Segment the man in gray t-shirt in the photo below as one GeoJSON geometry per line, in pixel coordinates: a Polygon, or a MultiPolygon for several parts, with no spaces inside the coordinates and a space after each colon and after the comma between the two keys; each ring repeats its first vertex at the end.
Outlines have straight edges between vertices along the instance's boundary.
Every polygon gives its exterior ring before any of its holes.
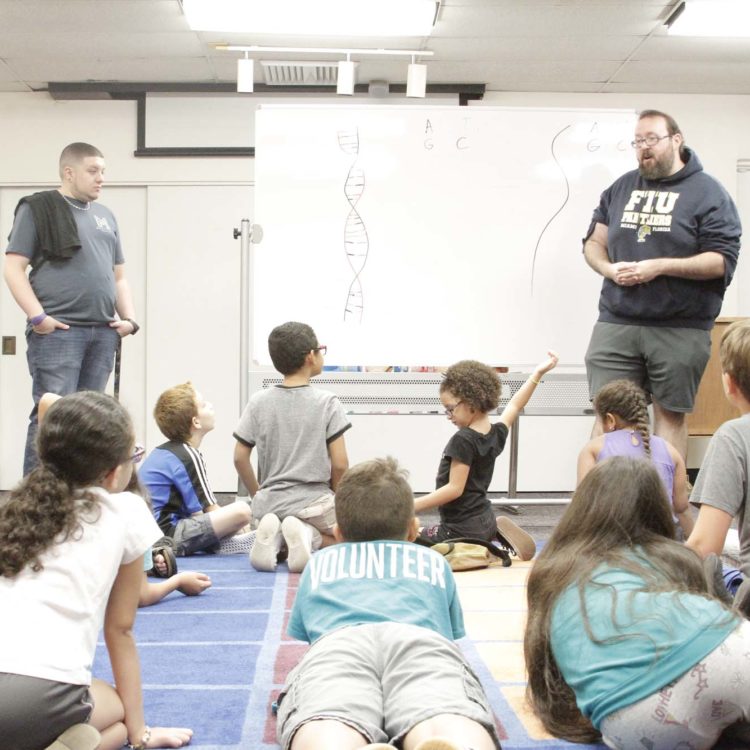
{"type": "Polygon", "coordinates": [[[284,384],[252,394],[234,434],[236,440],[234,461],[239,475],[252,497],[252,514],[258,530],[250,561],[257,570],[274,571],[280,546],[285,542],[289,551],[288,564],[291,572],[301,572],[314,548],[333,542],[332,529],[335,518],[332,494],[348,465],[343,433],[351,426],[337,396],[310,385],[310,378],[321,373],[326,347],[319,345],[314,331],[304,323],[290,322],[274,328],[269,337],[269,349],[274,366],[284,375],[284,384]],[[257,478],[250,462],[251,451],[257,447],[258,474],[257,478]]]}
{"type": "Polygon", "coordinates": [[[81,390],[104,390],[112,368],[119,338],[137,333],[132,295],[124,272],[124,260],[116,218],[109,209],[96,203],[101,190],[105,165],[101,152],[90,144],[72,143],[63,150],[59,165],[61,184],[57,190],[45,191],[23,198],[17,207],[6,253],[4,275],[10,291],[27,318],[27,358],[31,375],[34,406],[30,415],[24,459],[24,475],[37,465],[35,441],[39,398],[46,392],[64,395],[81,390]]]}

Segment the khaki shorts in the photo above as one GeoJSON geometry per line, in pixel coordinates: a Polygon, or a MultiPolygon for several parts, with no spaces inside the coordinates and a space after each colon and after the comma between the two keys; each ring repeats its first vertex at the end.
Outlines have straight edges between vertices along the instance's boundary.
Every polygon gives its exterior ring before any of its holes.
{"type": "Polygon", "coordinates": [[[710,331],[699,329],[628,325],[597,322],[594,327],[585,360],[591,399],[607,383],[622,378],[638,383],[665,410],[680,413],[690,413],[693,409],[696,393],[711,352],[710,331]]]}
{"type": "Polygon", "coordinates": [[[331,493],[326,493],[318,498],[309,505],[300,511],[294,514],[297,518],[311,525],[323,534],[331,536],[333,533],[333,527],[336,522],[335,511],[335,496],[331,493]]]}
{"type": "Polygon", "coordinates": [[[316,641],[288,677],[287,685],[280,695],[277,722],[277,736],[282,748],[288,750],[297,730],[307,722],[322,719],[333,719],[352,727],[371,743],[392,741],[397,746],[415,725],[439,714],[451,714],[463,716],[482,724],[500,749],[492,714],[480,683],[455,644],[432,630],[409,624],[383,622],[341,628],[316,641]]]}

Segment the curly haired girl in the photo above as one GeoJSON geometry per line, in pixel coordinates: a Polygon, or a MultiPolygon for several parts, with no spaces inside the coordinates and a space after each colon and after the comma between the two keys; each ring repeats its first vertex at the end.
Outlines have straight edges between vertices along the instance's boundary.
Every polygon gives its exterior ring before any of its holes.
{"type": "Polygon", "coordinates": [[[497,408],[500,398],[500,382],[495,370],[477,361],[465,360],[448,367],[440,387],[440,398],[448,419],[459,428],[443,451],[436,481],[436,490],[417,499],[415,505],[416,513],[437,506],[441,523],[421,530],[421,540],[434,543],[453,538],[469,537],[504,543],[522,560],[531,560],[535,553],[535,543],[531,536],[517,526],[506,516],[495,517],[487,493],[493,475],[495,460],[503,450],[510,428],[530,398],[543,375],[556,366],[559,357],[553,352],[548,352],[549,359],[537,366],[530,377],[510,400],[495,424],[490,421],[489,412],[497,408]]]}
{"type": "Polygon", "coordinates": [[[685,463],[678,451],[670,444],[661,438],[650,433],[648,409],[645,392],[632,381],[623,379],[610,382],[599,390],[594,399],[594,409],[603,427],[603,434],[590,440],[580,452],[578,462],[578,484],[597,462],[616,455],[650,459],[662,479],[668,496],[671,500],[675,516],[675,522],[679,524],[686,540],[693,528],[694,520],[689,507],[685,463]]]}
{"type": "Polygon", "coordinates": [[[50,407],[36,437],[40,464],[20,483],[0,510],[0,537],[3,547],[0,559],[0,611],[0,734],[4,746],[20,750],[42,750],[61,736],[60,743],[75,741],[75,747],[114,750],[127,742],[134,748],[180,747],[189,742],[192,732],[186,728],[147,728],[143,712],[138,657],[132,633],[142,576],[143,554],[161,534],[142,499],[123,492],[133,472],[134,440],[131,419],[123,407],[106,394],[84,391],[64,397],[50,407]],[[91,669],[98,633],[102,625],[117,688],[92,678],[91,669]]]}

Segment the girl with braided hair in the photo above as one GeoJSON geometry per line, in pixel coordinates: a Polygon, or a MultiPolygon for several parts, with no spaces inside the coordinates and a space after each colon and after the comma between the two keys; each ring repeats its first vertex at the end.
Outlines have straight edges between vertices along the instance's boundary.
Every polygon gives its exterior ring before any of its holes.
{"type": "Polygon", "coordinates": [[[594,398],[593,405],[598,418],[603,426],[603,434],[590,440],[579,453],[577,479],[578,484],[598,462],[613,456],[623,456],[650,459],[659,474],[672,503],[675,523],[679,524],[685,539],[693,529],[694,522],[689,506],[685,463],[678,451],[670,444],[659,437],[650,433],[648,409],[645,393],[638,385],[629,380],[621,379],[610,382],[601,388],[594,398]]]}

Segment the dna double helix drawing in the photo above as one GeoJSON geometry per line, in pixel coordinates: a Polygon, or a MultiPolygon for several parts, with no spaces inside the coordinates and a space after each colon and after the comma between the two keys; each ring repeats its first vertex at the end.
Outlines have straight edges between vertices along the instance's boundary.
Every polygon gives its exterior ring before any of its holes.
{"type": "Polygon", "coordinates": [[[338,145],[343,152],[354,157],[349,167],[344,184],[344,194],[349,205],[349,209],[344,224],[344,247],[346,259],[351,269],[353,276],[347,291],[344,309],[344,322],[361,322],[363,317],[364,303],[361,276],[367,261],[369,250],[369,240],[366,227],[356,207],[365,190],[365,172],[357,163],[359,152],[359,133],[357,129],[338,132],[338,145]]]}

